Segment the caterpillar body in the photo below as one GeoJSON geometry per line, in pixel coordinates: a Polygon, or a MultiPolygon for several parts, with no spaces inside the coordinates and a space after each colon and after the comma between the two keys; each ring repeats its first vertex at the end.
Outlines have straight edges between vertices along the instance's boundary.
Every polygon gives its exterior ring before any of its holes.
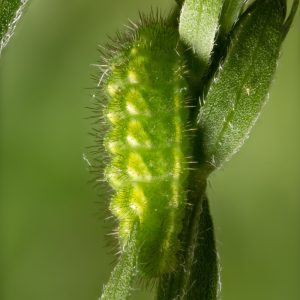
{"type": "Polygon", "coordinates": [[[142,273],[147,277],[154,278],[164,273],[173,271],[176,267],[176,255],[180,249],[180,243],[178,237],[182,228],[182,222],[186,205],[186,190],[188,170],[187,165],[191,150],[188,136],[184,133],[187,127],[189,112],[186,104],[189,90],[185,77],[186,70],[184,57],[180,54],[180,48],[178,31],[166,21],[159,18],[153,17],[146,20],[142,18],[138,26],[133,24],[135,28],[127,35],[125,39],[119,38],[117,46],[113,46],[111,54],[105,58],[105,69],[102,74],[100,89],[106,100],[104,115],[109,126],[104,139],[104,146],[111,159],[104,172],[104,177],[114,191],[110,205],[111,212],[118,220],[118,234],[121,245],[125,245],[135,223],[139,222],[138,245],[139,249],[138,266],[142,273]]]}

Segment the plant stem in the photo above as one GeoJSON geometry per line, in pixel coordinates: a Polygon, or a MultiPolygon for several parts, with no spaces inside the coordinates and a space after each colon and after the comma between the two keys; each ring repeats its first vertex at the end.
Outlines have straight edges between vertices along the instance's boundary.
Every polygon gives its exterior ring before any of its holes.
{"type": "Polygon", "coordinates": [[[215,246],[213,226],[209,210],[208,200],[206,194],[206,179],[199,170],[192,172],[190,182],[191,191],[188,196],[189,204],[184,224],[187,224],[182,233],[181,238],[183,249],[179,255],[179,261],[183,262],[175,273],[167,275],[160,280],[158,289],[157,300],[186,299],[215,300],[217,296],[218,286],[218,264],[215,246]]]}

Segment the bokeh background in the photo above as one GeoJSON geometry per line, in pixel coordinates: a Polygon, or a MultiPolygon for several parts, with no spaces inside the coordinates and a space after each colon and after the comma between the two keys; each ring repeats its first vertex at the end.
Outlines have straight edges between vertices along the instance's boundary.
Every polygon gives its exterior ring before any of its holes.
{"type": "MultiPolygon", "coordinates": [[[[91,92],[88,88],[95,85],[90,75],[97,71],[89,65],[98,61],[97,45],[107,42],[107,34],[112,35],[126,23],[128,18],[137,20],[138,10],[149,11],[151,6],[168,10],[173,0],[75,0],[71,1],[53,0],[32,0],[26,13],[9,45],[5,50],[0,62],[0,300],[98,300],[103,284],[107,281],[115,259],[105,237],[104,205],[91,185],[87,183],[90,178],[86,163],[82,157],[91,141],[89,134],[90,123],[83,118],[90,114],[84,107],[91,103],[91,92]]],[[[300,236],[299,232],[300,202],[300,21],[299,15],[282,49],[282,54],[269,102],[251,136],[239,153],[210,179],[209,195],[215,224],[219,253],[222,266],[222,300],[300,300],[300,236]]],[[[151,299],[151,293],[136,292],[135,299],[151,299]]]]}

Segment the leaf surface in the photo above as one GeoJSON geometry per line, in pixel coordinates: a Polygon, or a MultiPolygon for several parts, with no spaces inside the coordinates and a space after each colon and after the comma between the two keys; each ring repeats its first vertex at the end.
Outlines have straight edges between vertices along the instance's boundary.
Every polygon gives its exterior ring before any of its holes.
{"type": "Polygon", "coordinates": [[[251,129],[255,123],[265,103],[276,67],[282,40],[282,33],[286,10],[285,1],[277,0],[258,0],[243,15],[232,33],[230,46],[225,60],[220,66],[212,81],[206,98],[198,116],[199,131],[203,142],[203,150],[205,163],[211,170],[220,166],[236,152],[237,152],[249,135],[251,129]]]}
{"type": "Polygon", "coordinates": [[[28,1],[29,0],[0,0],[0,54],[5,46],[6,46],[9,40],[13,34],[17,23],[21,17],[22,14],[25,6],[28,1]]]}
{"type": "Polygon", "coordinates": [[[136,268],[137,252],[138,252],[136,243],[137,239],[138,226],[136,225],[134,228],[122,254],[115,268],[112,273],[108,283],[104,288],[102,296],[101,295],[100,300],[115,300],[128,299],[131,293],[132,288],[132,284],[134,277],[137,273],[136,268]]]}
{"type": "Polygon", "coordinates": [[[180,18],[179,27],[179,32],[182,40],[190,47],[200,60],[203,66],[208,66],[214,45],[215,39],[219,24],[219,18],[222,6],[222,0],[186,0],[183,5],[180,18]]]}

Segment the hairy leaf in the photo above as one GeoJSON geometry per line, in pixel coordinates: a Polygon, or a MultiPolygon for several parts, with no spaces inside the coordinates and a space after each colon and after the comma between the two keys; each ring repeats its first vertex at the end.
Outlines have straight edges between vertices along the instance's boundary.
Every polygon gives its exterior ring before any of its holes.
{"type": "Polygon", "coordinates": [[[120,258],[118,263],[112,273],[110,279],[108,283],[104,288],[103,293],[99,300],[116,300],[127,299],[130,295],[132,289],[131,285],[135,275],[137,273],[136,269],[137,251],[138,253],[136,242],[137,238],[138,226],[136,225],[133,230],[127,244],[126,243],[125,249],[120,258]]]}
{"type": "Polygon", "coordinates": [[[282,33],[286,10],[286,2],[279,0],[258,0],[244,14],[234,30],[231,39],[231,44],[224,62],[213,79],[203,106],[198,117],[198,122],[203,142],[204,161],[213,169],[229,159],[241,147],[258,117],[266,100],[268,92],[276,67],[282,39],[282,33]]]}
{"type": "Polygon", "coordinates": [[[27,0],[0,0],[0,54],[5,46],[6,46],[9,40],[13,34],[17,23],[21,16],[26,3],[29,1],[27,0]]]}
{"type": "Polygon", "coordinates": [[[194,53],[198,56],[204,67],[208,66],[210,59],[211,53],[214,46],[215,38],[218,28],[219,18],[222,6],[222,0],[186,0],[183,5],[180,18],[179,29],[180,34],[181,38],[186,44],[192,48],[194,53]]]}

